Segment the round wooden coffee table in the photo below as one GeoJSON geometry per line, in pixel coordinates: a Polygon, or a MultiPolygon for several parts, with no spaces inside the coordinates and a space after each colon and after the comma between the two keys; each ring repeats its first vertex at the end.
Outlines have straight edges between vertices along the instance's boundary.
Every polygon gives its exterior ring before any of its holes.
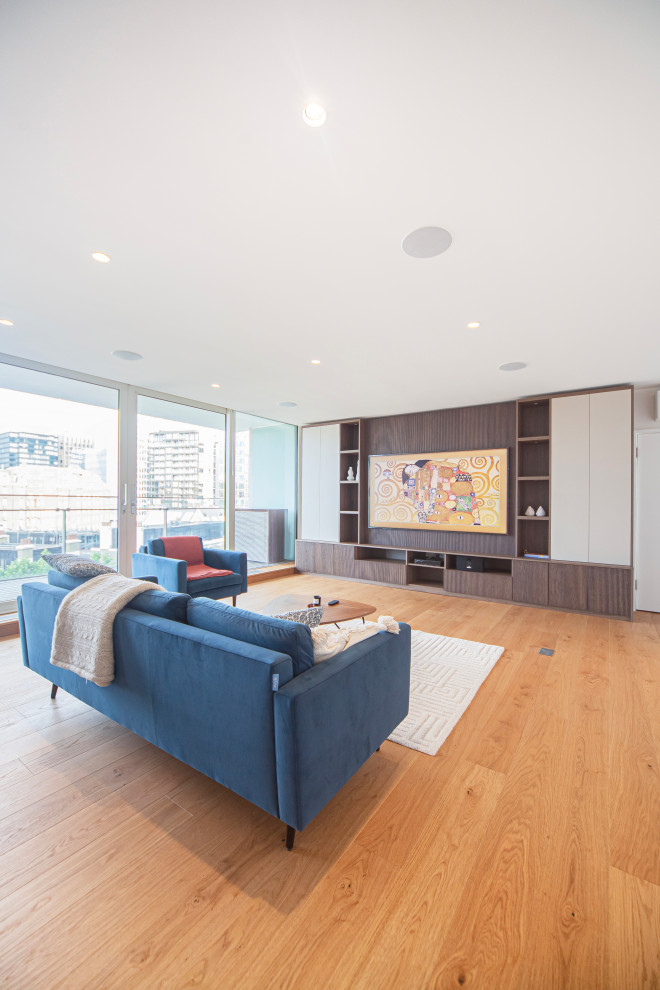
{"type": "MultiPolygon", "coordinates": [[[[334,606],[328,606],[327,602],[335,599],[331,598],[321,598],[321,604],[324,609],[321,624],[331,624],[358,618],[362,618],[376,611],[376,606],[345,599],[339,599],[338,604],[334,606]]],[[[263,608],[263,613],[272,616],[295,610],[305,609],[313,600],[313,596],[308,597],[294,594],[286,594],[278,597],[263,608]]]]}

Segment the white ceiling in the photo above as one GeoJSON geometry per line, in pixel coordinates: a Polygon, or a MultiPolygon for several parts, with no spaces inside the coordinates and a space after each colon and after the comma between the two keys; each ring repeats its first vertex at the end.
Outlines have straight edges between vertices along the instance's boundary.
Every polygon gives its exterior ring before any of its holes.
{"type": "Polygon", "coordinates": [[[0,317],[14,320],[14,328],[0,327],[0,351],[292,422],[430,409],[603,384],[660,381],[658,278],[660,7],[656,0],[407,0],[242,0],[113,0],[108,5],[79,0],[3,0],[0,17],[2,100],[0,127],[0,317]],[[437,259],[415,260],[401,252],[401,239],[414,228],[436,224],[450,230],[454,245],[437,259]],[[308,128],[301,109],[312,100],[328,109],[324,128],[308,128]],[[109,356],[112,349],[138,350],[145,359],[130,364],[109,356]],[[499,373],[500,363],[519,360],[529,365],[522,373],[499,373]],[[111,255],[109,266],[91,261],[92,250],[111,255]]]}

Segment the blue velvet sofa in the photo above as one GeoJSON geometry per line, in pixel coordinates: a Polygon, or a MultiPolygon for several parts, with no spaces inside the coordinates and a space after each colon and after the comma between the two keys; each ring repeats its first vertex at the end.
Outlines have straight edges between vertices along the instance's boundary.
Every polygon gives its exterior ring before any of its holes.
{"type": "Polygon", "coordinates": [[[117,615],[114,626],[115,680],[105,688],[49,663],[55,615],[66,592],[82,581],[51,570],[48,583],[25,583],[18,604],[24,664],[54,685],[52,698],[59,687],[275,816],[287,825],[287,848],[292,848],[295,831],[304,829],[408,714],[410,669],[410,626],[401,623],[399,635],[381,632],[314,667],[311,634],[305,625],[260,615],[216,601],[157,590],[142,593],[117,615]]]}

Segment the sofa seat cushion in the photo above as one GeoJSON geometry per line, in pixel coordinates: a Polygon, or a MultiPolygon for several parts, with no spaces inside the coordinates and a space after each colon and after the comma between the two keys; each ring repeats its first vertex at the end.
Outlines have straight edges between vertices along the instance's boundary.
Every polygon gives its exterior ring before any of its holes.
{"type": "Polygon", "coordinates": [[[228,586],[237,586],[241,580],[240,576],[230,571],[228,574],[211,578],[202,578],[189,582],[188,587],[190,593],[198,596],[208,591],[228,586]]]}
{"type": "Polygon", "coordinates": [[[201,564],[192,565],[187,564],[187,581],[196,581],[202,579],[229,575],[233,575],[232,570],[222,569],[218,569],[201,564]]]}
{"type": "Polygon", "coordinates": [[[314,666],[314,652],[310,628],[302,624],[274,618],[206,599],[199,598],[188,601],[188,624],[226,637],[288,655],[292,662],[294,676],[314,666]]]}

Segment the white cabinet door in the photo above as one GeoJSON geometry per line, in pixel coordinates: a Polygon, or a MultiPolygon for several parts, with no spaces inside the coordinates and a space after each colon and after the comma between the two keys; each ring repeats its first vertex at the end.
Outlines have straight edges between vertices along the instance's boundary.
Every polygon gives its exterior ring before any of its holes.
{"type": "Polygon", "coordinates": [[[339,424],[332,424],[327,426],[313,427],[304,427],[302,431],[301,454],[301,539],[339,542],[339,424]]]}
{"type": "Polygon", "coordinates": [[[551,400],[551,502],[550,511],[551,541],[550,554],[553,559],[629,566],[631,550],[632,491],[631,480],[632,453],[631,430],[631,389],[622,389],[581,395],[560,397],[551,400]]]}
{"type": "Polygon", "coordinates": [[[589,561],[589,395],[576,395],[551,399],[551,480],[550,513],[551,539],[550,556],[556,560],[579,561],[589,561]]]}
{"type": "Polygon", "coordinates": [[[301,454],[301,519],[300,534],[302,539],[315,540],[319,538],[320,518],[319,483],[321,456],[321,427],[306,427],[302,429],[301,454]]]}
{"type": "Polygon", "coordinates": [[[340,429],[339,424],[332,424],[321,427],[321,445],[319,483],[320,523],[319,539],[323,541],[339,542],[339,459],[340,429]]]}
{"type": "Polygon", "coordinates": [[[596,563],[627,565],[631,564],[631,540],[632,494],[631,487],[632,453],[631,393],[629,389],[590,394],[589,553],[589,561],[596,563]]]}

